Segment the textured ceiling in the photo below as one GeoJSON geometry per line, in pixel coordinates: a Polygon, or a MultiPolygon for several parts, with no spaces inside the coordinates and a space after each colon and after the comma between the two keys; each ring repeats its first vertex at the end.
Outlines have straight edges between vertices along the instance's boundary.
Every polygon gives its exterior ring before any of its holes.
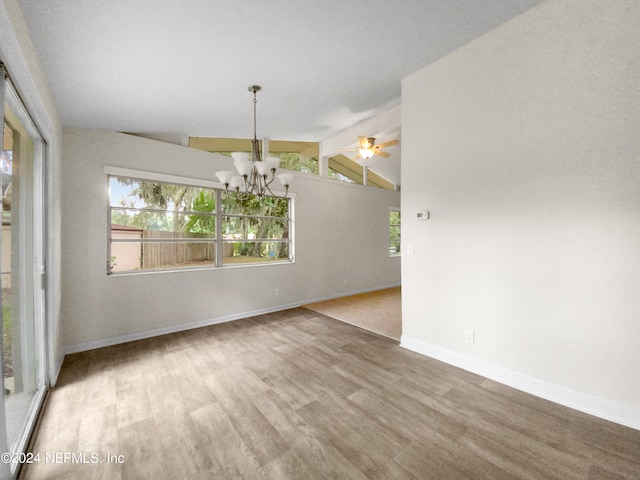
{"type": "Polygon", "coordinates": [[[247,137],[252,135],[252,98],[246,87],[256,83],[264,88],[258,95],[258,136],[276,139],[321,141],[400,102],[401,79],[541,2],[537,0],[316,0],[229,1],[213,0],[19,0],[64,126],[143,133],[219,137],[247,137]]]}

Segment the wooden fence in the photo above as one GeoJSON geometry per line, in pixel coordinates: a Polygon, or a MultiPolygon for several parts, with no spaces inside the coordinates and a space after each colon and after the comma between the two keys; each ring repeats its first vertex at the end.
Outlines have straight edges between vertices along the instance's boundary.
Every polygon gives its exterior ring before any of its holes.
{"type": "MultiPolygon", "coordinates": [[[[143,269],[160,268],[174,266],[183,266],[191,264],[197,265],[206,262],[215,263],[216,248],[215,243],[160,242],[142,242],[142,258],[141,265],[143,269]]],[[[150,231],[144,230],[142,239],[188,239],[192,238],[197,241],[198,238],[179,232],[150,231]]]]}

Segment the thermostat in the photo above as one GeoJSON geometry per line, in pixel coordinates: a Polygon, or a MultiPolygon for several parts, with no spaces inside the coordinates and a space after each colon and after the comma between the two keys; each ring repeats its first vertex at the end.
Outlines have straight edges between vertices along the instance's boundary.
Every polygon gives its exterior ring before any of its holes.
{"type": "Polygon", "coordinates": [[[430,212],[428,211],[422,211],[417,213],[417,219],[420,220],[426,220],[430,218],[430,212]]]}

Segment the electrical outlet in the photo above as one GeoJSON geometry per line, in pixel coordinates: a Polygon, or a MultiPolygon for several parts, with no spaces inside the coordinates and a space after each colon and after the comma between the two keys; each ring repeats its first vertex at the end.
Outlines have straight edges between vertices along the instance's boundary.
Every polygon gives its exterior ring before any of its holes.
{"type": "Polygon", "coordinates": [[[465,333],[465,340],[466,342],[474,344],[475,342],[475,335],[474,331],[470,330],[466,330],[465,333]]]}

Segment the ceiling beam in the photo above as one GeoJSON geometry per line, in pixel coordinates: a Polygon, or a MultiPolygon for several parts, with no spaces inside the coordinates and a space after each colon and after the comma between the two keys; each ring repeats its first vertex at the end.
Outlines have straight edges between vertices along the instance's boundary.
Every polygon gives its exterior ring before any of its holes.
{"type": "MultiPolygon", "coordinates": [[[[237,151],[244,152],[252,152],[251,139],[225,138],[201,137],[189,137],[189,147],[211,152],[233,152],[237,151]]],[[[298,153],[304,158],[318,158],[319,146],[318,142],[287,141],[273,140],[269,140],[269,150],[273,153],[298,153]]]]}

